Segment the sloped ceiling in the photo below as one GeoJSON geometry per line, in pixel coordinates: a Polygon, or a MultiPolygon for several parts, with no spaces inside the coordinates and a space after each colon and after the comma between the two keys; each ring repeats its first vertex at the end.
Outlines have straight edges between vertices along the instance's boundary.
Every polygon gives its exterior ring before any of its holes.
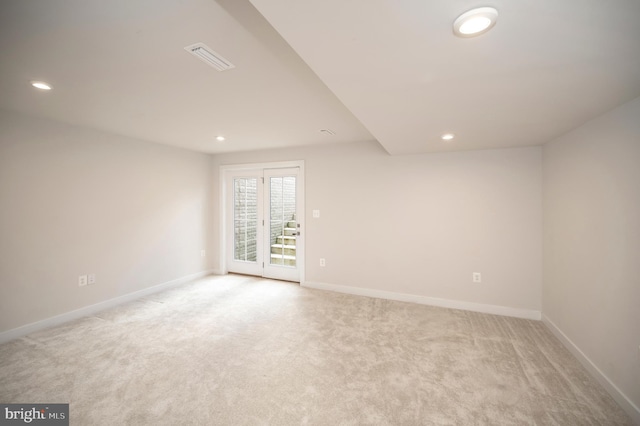
{"type": "Polygon", "coordinates": [[[390,154],[400,154],[523,146],[543,144],[599,114],[640,95],[640,2],[633,0],[532,0],[479,2],[462,0],[67,0],[1,0],[0,5],[0,107],[136,138],[211,153],[376,139],[390,154]],[[463,12],[476,6],[496,6],[500,14],[495,28],[478,38],[462,39],[452,35],[452,21],[463,12]],[[184,47],[202,41],[237,66],[219,73],[185,52],[184,47]],[[30,87],[29,80],[49,81],[55,89],[44,94],[30,87]],[[452,142],[443,142],[439,136],[446,131],[457,134],[452,142]],[[331,137],[318,131],[328,128],[337,133],[331,137]],[[215,142],[216,135],[225,135],[226,142],[215,142]]]}

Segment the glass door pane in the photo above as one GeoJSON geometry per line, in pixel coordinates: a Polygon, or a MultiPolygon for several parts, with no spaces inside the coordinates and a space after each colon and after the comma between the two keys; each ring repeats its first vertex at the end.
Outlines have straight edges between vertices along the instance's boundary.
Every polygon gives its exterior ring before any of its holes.
{"type": "Polygon", "coordinates": [[[234,260],[252,262],[257,262],[258,200],[257,187],[258,183],[256,178],[235,178],[233,187],[234,189],[234,208],[233,212],[234,216],[234,260]]]}
{"type": "Polygon", "coordinates": [[[296,255],[296,236],[297,232],[296,209],[296,176],[269,177],[269,192],[270,196],[269,205],[270,264],[285,267],[296,267],[297,256],[296,255]]]}

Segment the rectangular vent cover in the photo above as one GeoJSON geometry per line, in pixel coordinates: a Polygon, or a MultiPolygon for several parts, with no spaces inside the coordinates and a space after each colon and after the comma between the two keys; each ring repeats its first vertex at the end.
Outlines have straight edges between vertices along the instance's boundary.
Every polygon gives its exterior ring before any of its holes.
{"type": "Polygon", "coordinates": [[[219,71],[223,71],[236,67],[211,49],[203,43],[197,43],[192,45],[185,47],[185,50],[192,54],[201,60],[214,68],[219,71]]]}

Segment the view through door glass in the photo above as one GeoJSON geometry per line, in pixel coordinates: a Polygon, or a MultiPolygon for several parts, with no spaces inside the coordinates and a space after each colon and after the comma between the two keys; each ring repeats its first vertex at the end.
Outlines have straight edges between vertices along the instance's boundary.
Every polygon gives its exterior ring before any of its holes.
{"type": "Polygon", "coordinates": [[[274,266],[296,267],[297,258],[296,253],[296,238],[297,232],[296,209],[296,176],[285,176],[281,177],[269,177],[269,192],[270,196],[269,205],[269,220],[270,252],[270,264],[274,266]]]}
{"type": "Polygon", "coordinates": [[[234,260],[252,262],[257,262],[257,253],[258,209],[257,178],[234,178],[234,185],[234,260]]]}

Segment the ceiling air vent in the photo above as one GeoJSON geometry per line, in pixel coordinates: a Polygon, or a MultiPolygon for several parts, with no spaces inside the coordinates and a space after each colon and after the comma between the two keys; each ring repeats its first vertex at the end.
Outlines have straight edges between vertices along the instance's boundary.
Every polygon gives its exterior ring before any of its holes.
{"type": "Polygon", "coordinates": [[[223,71],[236,67],[211,49],[203,43],[197,43],[192,45],[185,47],[185,50],[192,54],[201,60],[214,68],[219,71],[223,71]]]}

